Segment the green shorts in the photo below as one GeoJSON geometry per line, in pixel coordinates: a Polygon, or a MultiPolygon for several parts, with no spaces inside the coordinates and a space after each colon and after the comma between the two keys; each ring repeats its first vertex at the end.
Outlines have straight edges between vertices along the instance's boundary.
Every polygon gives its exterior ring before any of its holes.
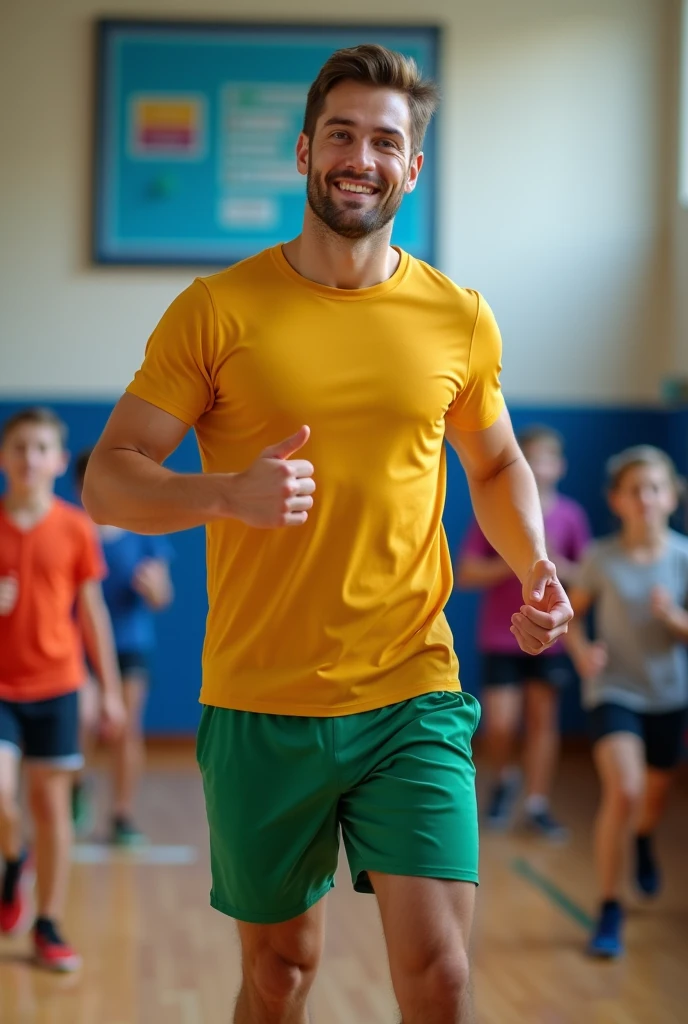
{"type": "Polygon", "coordinates": [[[210,833],[212,879],[211,906],[231,917],[253,923],[279,923],[304,913],[333,887],[341,830],[356,891],[373,892],[367,872],[478,882],[478,827],[471,740],[481,715],[478,702],[466,692],[434,692],[388,707],[346,716],[323,718],[263,714],[204,706],[198,735],[197,754],[203,780],[210,833]]]}

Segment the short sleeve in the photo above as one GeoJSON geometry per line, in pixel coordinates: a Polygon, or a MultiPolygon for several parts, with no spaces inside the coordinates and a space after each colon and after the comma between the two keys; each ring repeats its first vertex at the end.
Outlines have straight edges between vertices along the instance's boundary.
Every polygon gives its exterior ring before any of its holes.
{"type": "Polygon", "coordinates": [[[143,363],[127,391],[180,419],[192,427],[202,415],[212,407],[215,398],[213,376],[216,331],[214,306],[208,289],[201,279],[197,279],[174,300],[163,315],[148,342],[143,363]]]}
{"type": "Polygon", "coordinates": [[[469,557],[488,557],[496,553],[485,537],[475,519],[469,527],[463,540],[460,550],[460,557],[464,558],[469,557]]]}
{"type": "Polygon", "coordinates": [[[591,536],[591,532],[588,517],[583,507],[575,504],[572,508],[571,528],[568,540],[566,556],[570,561],[579,562],[590,544],[591,536]]]}
{"type": "Polygon", "coordinates": [[[151,535],[145,537],[145,557],[169,563],[174,559],[175,555],[174,549],[167,537],[160,535],[151,535]]]}
{"type": "Polygon", "coordinates": [[[599,554],[596,545],[591,545],[586,551],[574,575],[572,582],[574,586],[579,588],[594,597],[599,594],[601,587],[601,575],[599,561],[599,554]]]}
{"type": "Polygon", "coordinates": [[[80,520],[77,536],[77,549],[75,553],[75,580],[78,587],[89,581],[101,581],[107,576],[107,568],[101,546],[95,528],[85,516],[80,520]]]}
{"type": "Polygon", "coordinates": [[[502,350],[502,340],[494,315],[484,298],[476,292],[477,310],[469,351],[466,379],[463,387],[447,413],[447,421],[458,430],[473,431],[485,429],[494,423],[504,408],[504,402],[500,381],[502,350]]]}

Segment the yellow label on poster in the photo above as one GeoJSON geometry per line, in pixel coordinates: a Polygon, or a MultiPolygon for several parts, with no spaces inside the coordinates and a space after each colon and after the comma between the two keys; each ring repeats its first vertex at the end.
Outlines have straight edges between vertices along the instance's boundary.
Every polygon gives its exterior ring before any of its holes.
{"type": "Polygon", "coordinates": [[[140,94],[132,98],[130,109],[130,139],[132,155],[139,158],[168,158],[193,159],[201,156],[205,147],[205,105],[203,97],[153,94],[145,95],[140,94]]]}

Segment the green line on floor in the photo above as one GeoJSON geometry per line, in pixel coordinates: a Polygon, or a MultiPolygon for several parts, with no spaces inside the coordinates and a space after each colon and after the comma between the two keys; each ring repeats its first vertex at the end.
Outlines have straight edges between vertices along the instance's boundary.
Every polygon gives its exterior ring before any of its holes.
{"type": "Polygon", "coordinates": [[[511,869],[522,878],[529,882],[542,893],[560,910],[581,927],[588,931],[593,928],[594,922],[590,916],[551,881],[534,868],[529,862],[522,858],[515,858],[511,863],[511,869]]]}

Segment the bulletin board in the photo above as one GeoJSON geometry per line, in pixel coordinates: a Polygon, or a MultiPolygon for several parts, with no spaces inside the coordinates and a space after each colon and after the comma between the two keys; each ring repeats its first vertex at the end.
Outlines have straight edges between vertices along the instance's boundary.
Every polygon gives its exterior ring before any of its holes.
{"type": "MultiPolygon", "coordinates": [[[[413,57],[426,75],[438,79],[438,29],[420,26],[336,26],[112,20],[97,23],[97,94],[94,175],[94,256],[95,262],[137,264],[207,264],[228,265],[300,233],[305,199],[305,179],[296,171],[295,144],[302,125],[308,87],[329,55],[338,48],[374,41],[413,57]]],[[[424,147],[426,161],[415,192],[405,198],[394,224],[393,242],[429,263],[434,258],[437,126],[431,124],[424,147]]]]}

